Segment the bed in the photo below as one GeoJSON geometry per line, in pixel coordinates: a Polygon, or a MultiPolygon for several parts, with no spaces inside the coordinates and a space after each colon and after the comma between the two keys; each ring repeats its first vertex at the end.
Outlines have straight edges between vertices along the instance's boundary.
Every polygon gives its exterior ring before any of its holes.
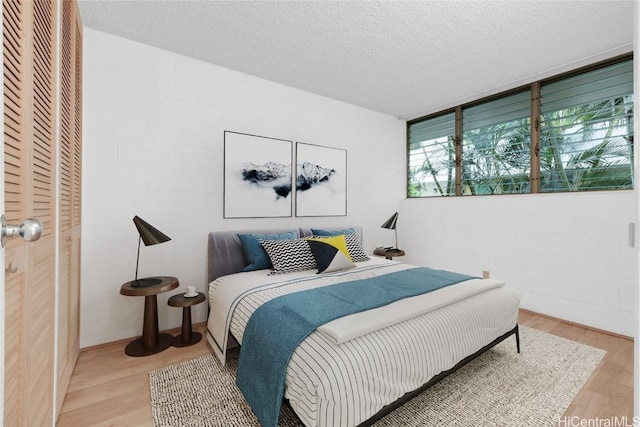
{"type": "MultiPolygon", "coordinates": [[[[287,359],[278,405],[283,397],[306,426],[346,426],[369,425],[501,341],[514,334],[519,353],[518,317],[519,295],[499,281],[491,279],[468,278],[460,276],[457,282],[423,295],[413,295],[385,305],[331,320],[306,335],[287,359]]],[[[208,266],[210,314],[207,325],[207,340],[213,352],[224,365],[227,347],[241,344],[240,363],[271,363],[266,356],[262,361],[263,337],[254,338],[257,331],[249,321],[254,313],[261,313],[263,307],[288,297],[323,291],[343,282],[365,286],[367,280],[383,282],[389,278],[428,270],[376,257],[365,260],[361,251],[354,267],[318,274],[316,268],[270,275],[270,268],[243,272],[249,262],[240,236],[275,236],[290,233],[294,240],[315,235],[318,230],[301,228],[212,232],[208,238],[208,266]],[[256,340],[261,343],[257,350],[250,350],[250,343],[256,340]],[[252,360],[249,356],[252,352],[258,354],[252,360]]],[[[246,378],[252,379],[270,367],[261,366],[248,375],[238,372],[238,384],[263,425],[274,425],[272,420],[264,421],[250,396],[243,388],[246,378]]],[[[362,231],[360,227],[347,227],[349,251],[362,250],[362,231]]],[[[346,229],[323,228],[323,234],[338,235],[346,229]]],[[[287,340],[287,327],[278,326],[276,330],[287,340]]],[[[332,311],[323,307],[319,312],[332,311]]]]}

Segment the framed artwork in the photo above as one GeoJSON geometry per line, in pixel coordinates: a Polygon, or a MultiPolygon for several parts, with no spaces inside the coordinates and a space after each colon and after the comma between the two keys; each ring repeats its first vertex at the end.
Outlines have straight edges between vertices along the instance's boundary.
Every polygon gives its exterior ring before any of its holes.
{"type": "Polygon", "coordinates": [[[321,216],[345,216],[347,212],[346,190],[347,186],[347,150],[320,146],[297,142],[296,147],[296,216],[300,217],[321,216]]]}
{"type": "Polygon", "coordinates": [[[293,142],[285,140],[228,131],[224,131],[224,218],[292,217],[292,156],[293,142]]]}

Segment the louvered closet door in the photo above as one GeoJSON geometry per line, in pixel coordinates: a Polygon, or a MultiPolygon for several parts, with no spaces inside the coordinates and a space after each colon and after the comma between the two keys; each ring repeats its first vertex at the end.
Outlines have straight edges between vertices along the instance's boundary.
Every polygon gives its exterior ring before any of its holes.
{"type": "Polygon", "coordinates": [[[54,357],[55,261],[56,169],[55,123],[56,119],[55,78],[56,3],[47,0],[28,1],[4,0],[3,5],[4,118],[5,213],[9,224],[18,224],[28,217],[38,218],[43,224],[44,232],[40,240],[28,244],[18,238],[8,239],[5,251],[5,349],[4,426],[30,426],[53,425],[54,357]]]}
{"type": "Polygon", "coordinates": [[[79,351],[80,258],[81,176],[81,166],[82,130],[81,126],[82,100],[82,30],[76,3],[66,1],[62,4],[60,94],[59,209],[59,229],[60,233],[59,248],[58,320],[57,395],[57,413],[60,410],[79,351]]]}

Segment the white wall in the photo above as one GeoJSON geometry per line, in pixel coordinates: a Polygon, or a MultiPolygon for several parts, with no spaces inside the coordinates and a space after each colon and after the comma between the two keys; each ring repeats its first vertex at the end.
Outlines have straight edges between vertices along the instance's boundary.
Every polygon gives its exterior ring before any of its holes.
{"type": "Polygon", "coordinates": [[[635,221],[635,195],[633,191],[486,196],[406,200],[401,203],[399,224],[399,245],[407,251],[406,262],[458,271],[479,276],[487,269],[493,278],[503,279],[522,294],[521,307],[541,313],[629,336],[634,336],[634,297],[637,284],[637,264],[635,251],[628,246],[628,223],[635,221]]]}
{"type": "MultiPolygon", "coordinates": [[[[134,277],[138,235],[131,218],[138,215],[172,238],[169,243],[141,248],[139,276],[169,275],[179,277],[181,288],[158,296],[160,330],[178,326],[181,321],[181,309],[166,306],[167,298],[193,284],[202,292],[206,286],[206,240],[208,231],[270,227],[321,225],[364,225],[368,250],[393,235],[378,227],[395,211],[404,191],[404,153],[405,123],[392,117],[201,62],[86,28],[84,32],[84,116],[81,335],[81,347],[137,336],[142,330],[143,298],[119,295],[120,286],[134,277]],[[348,217],[256,219],[223,219],[223,130],[229,130],[346,149],[348,154],[348,217]]],[[[205,321],[206,303],[193,309],[193,322],[205,321]]]]}

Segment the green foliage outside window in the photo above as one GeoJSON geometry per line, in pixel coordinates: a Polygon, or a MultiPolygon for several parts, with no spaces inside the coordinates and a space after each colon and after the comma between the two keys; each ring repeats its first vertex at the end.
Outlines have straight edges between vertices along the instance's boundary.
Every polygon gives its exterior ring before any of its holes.
{"type": "Polygon", "coordinates": [[[529,192],[530,147],[529,124],[530,118],[526,118],[507,123],[503,123],[469,131],[464,133],[463,142],[462,178],[463,194],[500,194],[529,192]]]}
{"type": "Polygon", "coordinates": [[[589,104],[563,109],[542,115],[542,125],[540,159],[541,165],[541,192],[566,191],[583,191],[633,188],[633,95],[627,95],[589,104]]]}

